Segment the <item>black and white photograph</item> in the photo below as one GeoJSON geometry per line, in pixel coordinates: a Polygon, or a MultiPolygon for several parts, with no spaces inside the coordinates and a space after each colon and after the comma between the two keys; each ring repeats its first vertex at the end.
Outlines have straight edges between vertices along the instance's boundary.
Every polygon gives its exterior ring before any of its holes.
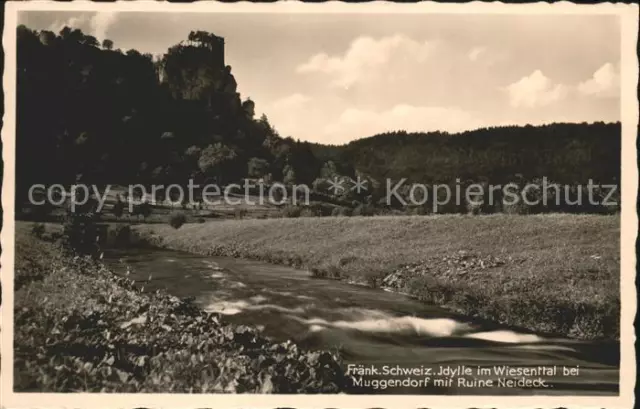
{"type": "Polygon", "coordinates": [[[5,96],[2,255],[2,370],[3,406],[87,405],[119,398],[117,407],[156,407],[180,402],[219,407],[287,404],[292,407],[425,407],[440,401],[475,407],[502,401],[530,405],[632,407],[635,380],[634,317],[636,312],[635,263],[637,168],[637,5],[501,5],[303,4],[170,4],[21,2],[7,5],[3,38],[5,96]]]}

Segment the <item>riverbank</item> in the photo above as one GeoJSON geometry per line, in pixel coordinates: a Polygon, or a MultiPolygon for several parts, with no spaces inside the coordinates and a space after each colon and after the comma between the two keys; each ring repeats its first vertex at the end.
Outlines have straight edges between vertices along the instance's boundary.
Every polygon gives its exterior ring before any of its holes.
{"type": "Polygon", "coordinates": [[[569,215],[541,215],[529,216],[499,215],[476,217],[442,215],[438,216],[269,219],[265,220],[229,220],[199,224],[187,224],[177,230],[167,225],[140,225],[135,230],[154,246],[209,255],[240,257],[305,268],[318,277],[341,279],[407,293],[426,302],[440,305],[460,313],[541,332],[581,339],[617,339],[619,334],[620,295],[619,216],[569,215]]]}
{"type": "Polygon", "coordinates": [[[277,343],[269,341],[253,328],[225,323],[218,314],[204,312],[188,300],[176,298],[162,292],[147,293],[144,286],[114,275],[99,262],[64,255],[57,243],[38,239],[29,233],[30,224],[18,222],[16,228],[15,274],[16,284],[14,316],[14,378],[15,390],[21,392],[73,392],[240,393],[245,392],[268,393],[335,393],[344,389],[344,377],[336,354],[320,351],[304,351],[291,342],[277,343]]]}

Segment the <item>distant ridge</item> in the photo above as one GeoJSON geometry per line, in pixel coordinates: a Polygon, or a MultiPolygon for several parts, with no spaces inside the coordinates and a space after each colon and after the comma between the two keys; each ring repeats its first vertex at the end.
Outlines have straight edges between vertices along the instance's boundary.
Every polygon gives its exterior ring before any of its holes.
{"type": "Polygon", "coordinates": [[[621,126],[619,122],[613,123],[596,122],[592,123],[557,123],[534,126],[496,126],[457,133],[435,132],[387,132],[363,138],[338,146],[309,143],[312,151],[321,161],[333,161],[338,168],[357,170],[376,179],[391,178],[395,179],[406,178],[424,183],[435,182],[449,182],[456,178],[485,178],[496,181],[507,180],[518,174],[527,179],[545,176],[558,182],[575,183],[587,183],[589,178],[603,182],[616,182],[620,176],[621,126]]]}

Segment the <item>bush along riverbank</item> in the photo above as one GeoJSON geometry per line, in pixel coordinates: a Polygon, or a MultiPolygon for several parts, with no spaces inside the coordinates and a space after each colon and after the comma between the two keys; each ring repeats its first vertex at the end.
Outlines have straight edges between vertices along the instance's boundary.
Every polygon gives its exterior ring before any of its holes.
{"type": "Polygon", "coordinates": [[[16,391],[61,392],[101,392],[260,393],[336,393],[342,391],[346,384],[339,357],[328,351],[304,351],[291,342],[274,343],[263,337],[255,328],[225,324],[219,315],[202,311],[189,300],[179,299],[160,292],[149,294],[128,279],[114,275],[98,262],[89,258],[65,256],[58,245],[18,231],[16,242],[16,280],[20,285],[15,294],[14,359],[14,382],[16,391]]]}
{"type": "Polygon", "coordinates": [[[523,216],[499,215],[480,217],[448,216],[316,218],[223,221],[200,224],[188,224],[177,230],[166,225],[137,226],[136,230],[150,245],[208,255],[246,258],[307,269],[316,277],[341,279],[349,282],[379,287],[408,294],[419,299],[466,315],[553,335],[589,340],[619,340],[620,293],[619,216],[568,215],[523,216]]]}

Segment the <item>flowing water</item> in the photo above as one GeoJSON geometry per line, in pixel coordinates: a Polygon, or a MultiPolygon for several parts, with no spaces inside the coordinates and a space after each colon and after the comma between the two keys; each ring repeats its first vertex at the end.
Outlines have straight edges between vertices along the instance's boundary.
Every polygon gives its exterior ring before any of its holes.
{"type": "Polygon", "coordinates": [[[355,391],[363,393],[385,393],[508,394],[576,394],[609,395],[618,393],[619,344],[612,342],[606,343],[586,342],[552,337],[470,319],[418,301],[400,294],[335,281],[312,278],[308,272],[286,267],[239,259],[200,256],[188,253],[154,249],[108,250],[104,259],[117,274],[125,274],[128,267],[131,271],[129,276],[150,291],[162,289],[178,297],[193,296],[203,309],[225,315],[226,321],[258,327],[264,335],[278,341],[291,340],[306,348],[339,350],[345,361],[345,371],[350,363],[352,369],[374,368],[380,372],[376,375],[369,373],[355,391]],[[541,375],[546,383],[533,388],[511,387],[497,389],[472,383],[473,379],[493,379],[495,386],[500,375],[466,376],[453,376],[454,380],[434,387],[433,380],[452,378],[451,374],[437,375],[442,370],[475,371],[478,366],[498,369],[507,366],[515,368],[544,366],[551,370],[555,366],[556,373],[528,376],[531,380],[541,375]],[[406,369],[417,370],[415,379],[431,378],[429,384],[402,384],[393,388],[382,389],[370,380],[407,379],[406,369]],[[564,367],[579,374],[563,376],[564,367]],[[464,384],[456,378],[468,379],[464,384]]]}

